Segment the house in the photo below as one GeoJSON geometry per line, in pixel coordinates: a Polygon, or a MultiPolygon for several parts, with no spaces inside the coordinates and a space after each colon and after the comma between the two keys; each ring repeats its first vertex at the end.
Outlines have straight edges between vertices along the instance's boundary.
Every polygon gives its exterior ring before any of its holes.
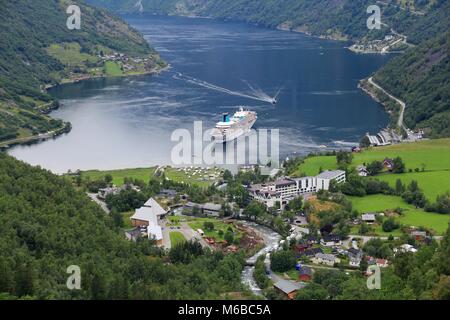
{"type": "Polygon", "coordinates": [[[340,263],[340,259],[335,256],[331,254],[317,253],[312,260],[314,264],[324,264],[329,266],[333,266],[336,264],[340,263]]]}
{"type": "Polygon", "coordinates": [[[320,240],[321,245],[329,247],[342,245],[342,243],[341,239],[338,235],[330,234],[324,234],[322,237],[321,242],[320,240]]]}
{"type": "Polygon", "coordinates": [[[427,239],[427,232],[425,231],[412,230],[410,234],[416,241],[423,241],[426,237],[427,239]]]}
{"type": "Polygon", "coordinates": [[[386,169],[390,171],[392,171],[394,168],[394,164],[393,160],[389,158],[385,158],[383,161],[383,164],[386,169]]]}
{"type": "Polygon", "coordinates": [[[366,213],[361,216],[362,221],[366,223],[371,224],[375,222],[376,220],[376,214],[374,213],[366,213]]]}
{"type": "Polygon", "coordinates": [[[114,186],[112,187],[102,188],[98,190],[98,193],[97,197],[101,200],[105,200],[108,195],[113,195],[118,194],[121,190],[121,189],[114,186]]]}
{"type": "Polygon", "coordinates": [[[136,242],[139,237],[140,239],[142,233],[141,228],[137,227],[133,229],[125,232],[125,235],[126,239],[131,241],[136,242]]]}
{"type": "Polygon", "coordinates": [[[366,257],[369,266],[371,265],[375,265],[381,268],[385,268],[388,267],[389,263],[387,259],[379,259],[369,256],[366,257]]]}
{"type": "Polygon", "coordinates": [[[204,204],[200,204],[189,202],[184,205],[183,209],[183,213],[187,215],[202,216],[210,216],[219,217],[222,207],[220,204],[208,203],[204,204]]]}
{"type": "Polygon", "coordinates": [[[362,165],[359,165],[357,168],[358,175],[362,177],[366,177],[370,174],[369,173],[366,166],[362,165]]]}
{"type": "Polygon", "coordinates": [[[222,209],[222,205],[218,204],[211,203],[207,203],[202,206],[202,211],[204,215],[210,216],[219,217],[221,209],[222,209]]]}
{"type": "Polygon", "coordinates": [[[312,280],[313,273],[313,269],[307,266],[303,266],[300,268],[299,275],[299,280],[304,282],[308,282],[312,280]]]}
{"type": "Polygon", "coordinates": [[[274,284],[274,288],[276,289],[283,294],[286,295],[289,300],[294,300],[295,296],[298,291],[299,290],[305,287],[305,285],[291,281],[281,279],[274,284]]]}
{"type": "Polygon", "coordinates": [[[418,250],[411,245],[409,244],[404,244],[397,248],[394,248],[394,253],[416,253],[418,250]]]}
{"type": "Polygon", "coordinates": [[[363,252],[360,250],[354,248],[350,248],[347,252],[349,257],[349,265],[353,267],[359,267],[362,259],[363,257],[363,252]]]}
{"type": "Polygon", "coordinates": [[[172,189],[163,189],[159,192],[159,196],[164,197],[170,198],[174,198],[177,194],[177,191],[172,189]]]}
{"type": "Polygon", "coordinates": [[[317,254],[319,253],[323,253],[323,250],[320,248],[309,248],[311,249],[307,249],[302,252],[301,251],[299,256],[313,257],[317,254]]]}

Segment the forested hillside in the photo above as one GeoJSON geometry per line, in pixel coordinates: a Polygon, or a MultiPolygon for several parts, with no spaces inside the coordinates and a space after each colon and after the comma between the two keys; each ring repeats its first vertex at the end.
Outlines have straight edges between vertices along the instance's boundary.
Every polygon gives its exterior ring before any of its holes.
{"type": "Polygon", "coordinates": [[[147,240],[136,244],[128,242],[115,228],[112,219],[108,216],[82,192],[76,191],[69,180],[52,174],[39,168],[29,166],[0,152],[0,299],[12,298],[65,299],[211,299],[224,298],[224,293],[242,291],[240,276],[243,266],[243,258],[239,255],[224,256],[220,253],[204,252],[199,244],[186,244],[171,250],[169,255],[162,253],[147,240]],[[81,290],[68,290],[65,284],[69,275],[65,271],[71,264],[81,267],[81,290]]]}
{"type": "MultiPolygon", "coordinates": [[[[448,136],[450,104],[448,94],[449,69],[448,64],[448,36],[443,36],[450,28],[450,0],[424,0],[406,1],[396,0],[376,1],[382,11],[381,21],[382,25],[381,30],[369,30],[366,25],[366,21],[369,16],[366,12],[368,6],[375,3],[369,0],[233,0],[149,0],[135,1],[105,0],[88,0],[89,2],[122,12],[132,12],[141,11],[159,14],[207,16],[217,18],[245,21],[270,27],[303,32],[317,36],[359,42],[383,38],[392,31],[407,36],[408,43],[419,46],[410,50],[406,55],[396,58],[378,73],[375,78],[382,86],[386,85],[386,89],[407,102],[406,123],[412,128],[427,127],[431,129],[430,135],[434,137],[448,136]]],[[[393,112],[394,117],[400,112],[393,112]]]]}
{"type": "Polygon", "coordinates": [[[437,37],[409,50],[405,54],[394,59],[391,62],[376,73],[375,78],[376,82],[382,84],[385,89],[406,102],[405,121],[407,126],[413,128],[428,128],[432,137],[450,137],[450,31],[445,34],[437,37]]]}
{"type": "Polygon", "coordinates": [[[71,2],[66,0],[55,0],[35,1],[20,0],[16,1],[1,1],[0,20],[0,141],[25,137],[61,128],[62,122],[51,119],[43,114],[53,107],[51,98],[42,88],[65,81],[105,75],[103,62],[98,55],[115,52],[133,56],[145,57],[148,59],[141,69],[151,70],[161,65],[160,59],[139,33],[131,28],[123,21],[110,15],[104,10],[81,4],[82,19],[81,30],[69,30],[66,25],[68,15],[65,11],[71,2]]]}

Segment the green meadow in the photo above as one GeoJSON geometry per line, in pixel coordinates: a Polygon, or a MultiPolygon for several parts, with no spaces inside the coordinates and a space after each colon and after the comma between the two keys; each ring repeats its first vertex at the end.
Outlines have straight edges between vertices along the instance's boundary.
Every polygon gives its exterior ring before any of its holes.
{"type": "Polygon", "coordinates": [[[104,70],[107,76],[122,76],[123,74],[123,72],[121,68],[116,62],[112,61],[106,61],[104,65],[104,70]]]}
{"type": "MultiPolygon", "coordinates": [[[[402,225],[418,227],[424,227],[435,230],[438,234],[442,234],[447,230],[450,219],[450,215],[426,212],[421,209],[417,209],[412,205],[405,203],[400,197],[383,195],[369,195],[371,196],[359,197],[347,197],[352,201],[353,209],[357,210],[361,213],[370,212],[383,212],[386,210],[401,208],[405,210],[400,217],[396,218],[402,225]]],[[[383,234],[380,229],[376,232],[383,234]]]]}
{"type": "Polygon", "coordinates": [[[83,177],[88,177],[92,180],[97,180],[105,177],[105,175],[111,175],[113,178],[113,183],[117,186],[122,186],[124,183],[124,178],[129,178],[141,180],[148,182],[154,174],[156,169],[157,168],[153,167],[149,168],[124,169],[115,170],[103,171],[94,170],[81,172],[83,177]]]}
{"type": "MultiPolygon", "coordinates": [[[[450,139],[438,139],[436,140],[428,140],[415,143],[407,143],[375,148],[371,148],[361,153],[354,154],[353,162],[352,163],[354,167],[365,163],[369,163],[375,160],[381,161],[386,158],[393,158],[400,156],[403,160],[406,166],[408,172],[403,174],[391,174],[386,172],[377,176],[377,179],[387,182],[394,187],[397,179],[401,179],[404,184],[407,184],[414,180],[418,181],[420,187],[426,196],[430,201],[435,201],[437,196],[450,191],[450,139]],[[419,172],[414,171],[419,168],[419,172]]],[[[294,174],[299,175],[317,175],[321,169],[326,170],[332,170],[337,168],[336,156],[318,156],[306,159],[303,165],[302,163],[294,174]]]]}

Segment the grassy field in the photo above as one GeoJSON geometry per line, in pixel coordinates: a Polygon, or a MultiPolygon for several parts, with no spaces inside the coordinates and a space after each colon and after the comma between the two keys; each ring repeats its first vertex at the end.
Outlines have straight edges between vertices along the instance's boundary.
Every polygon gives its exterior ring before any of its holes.
{"type": "Polygon", "coordinates": [[[113,177],[113,183],[117,186],[122,186],[124,183],[124,178],[130,178],[142,180],[148,182],[155,172],[156,168],[154,167],[150,168],[123,169],[106,171],[102,171],[94,170],[81,172],[83,177],[88,177],[92,180],[100,179],[109,174],[113,177]]]}
{"type": "MultiPolygon", "coordinates": [[[[439,139],[435,140],[422,141],[415,143],[407,143],[375,148],[371,148],[361,153],[354,154],[353,165],[356,166],[364,163],[368,163],[375,160],[382,160],[387,157],[392,158],[399,156],[402,158],[406,165],[407,170],[411,169],[420,168],[424,165],[426,172],[435,171],[445,171],[450,170],[450,139],[439,139]]],[[[320,168],[332,170],[337,168],[336,156],[320,156],[306,159],[304,164],[301,165],[296,172],[298,174],[317,175],[320,168]]]]}
{"type": "Polygon", "coordinates": [[[376,177],[377,179],[388,182],[391,186],[395,188],[395,184],[398,178],[405,184],[409,184],[412,180],[416,180],[423,191],[425,195],[430,201],[434,202],[437,196],[446,192],[450,192],[450,171],[428,171],[430,172],[425,172],[397,174],[384,174],[376,177]]]}
{"type": "Polygon", "coordinates": [[[181,232],[173,231],[174,232],[170,232],[170,239],[172,247],[176,246],[178,244],[185,242],[186,240],[184,236],[181,232]]]}
{"type": "Polygon", "coordinates": [[[123,74],[123,72],[119,65],[116,62],[112,61],[106,61],[104,65],[104,70],[107,76],[122,76],[123,74]]]}
{"type": "Polygon", "coordinates": [[[209,175],[221,176],[219,169],[190,169],[186,171],[175,168],[165,168],[165,173],[166,177],[174,181],[179,182],[183,182],[187,184],[196,185],[200,187],[204,187],[204,188],[208,187],[218,180],[217,178],[210,178],[209,175]]]}
{"type": "MultiPolygon", "coordinates": [[[[401,208],[405,210],[401,217],[396,218],[402,225],[419,227],[421,226],[435,230],[438,234],[442,234],[447,230],[450,219],[450,215],[446,215],[426,212],[404,202],[400,197],[381,195],[370,195],[372,196],[361,197],[349,197],[353,204],[353,208],[357,210],[361,213],[368,212],[382,212],[390,209],[401,208]]],[[[385,234],[379,227],[376,232],[382,235],[385,234]]]]}
{"type": "Polygon", "coordinates": [[[98,62],[98,58],[95,56],[80,52],[81,46],[77,43],[65,43],[63,44],[53,44],[49,47],[47,49],[48,54],[60,61],[62,63],[69,66],[85,66],[86,61],[94,63],[98,62]]]}
{"type": "Polygon", "coordinates": [[[210,218],[192,218],[188,224],[195,232],[198,228],[204,231],[206,237],[210,237],[215,239],[217,241],[224,241],[224,235],[227,231],[230,226],[233,231],[235,239],[240,237],[243,235],[231,224],[227,224],[219,220],[210,218]],[[214,230],[209,231],[204,228],[204,222],[212,222],[214,225],[214,230]],[[219,236],[219,230],[223,230],[223,234],[219,236]]]}

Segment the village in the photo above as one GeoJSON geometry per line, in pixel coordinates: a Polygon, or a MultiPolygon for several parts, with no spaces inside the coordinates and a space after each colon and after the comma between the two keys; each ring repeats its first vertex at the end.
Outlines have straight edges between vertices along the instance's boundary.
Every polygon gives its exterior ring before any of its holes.
{"type": "MultiPolygon", "coordinates": [[[[296,293],[309,284],[316,270],[330,269],[345,272],[362,272],[368,277],[371,273],[371,266],[386,268],[390,265],[390,258],[401,252],[416,253],[420,245],[426,245],[438,238],[426,230],[414,227],[403,228],[404,236],[381,236],[360,231],[366,228],[372,230],[382,227],[396,213],[367,211],[334,221],[332,207],[341,200],[335,200],[332,191],[338,186],[346,183],[348,177],[345,170],[325,170],[314,176],[293,177],[279,175],[263,182],[244,185],[247,207],[229,201],[232,183],[224,178],[224,172],[215,168],[187,168],[159,168],[155,171],[163,176],[170,169],[181,179],[179,175],[185,175],[186,179],[198,183],[208,181],[215,191],[204,201],[196,202],[182,187],[160,188],[157,194],[147,199],[143,205],[124,217],[129,220],[128,228],[124,229],[124,236],[130,241],[152,240],[159,247],[169,250],[186,241],[194,241],[211,250],[219,250],[226,254],[244,251],[251,267],[259,264],[253,258],[262,256],[266,275],[272,282],[275,289],[287,299],[293,299],[296,293]],[[268,253],[264,235],[242,222],[254,221],[276,230],[281,236],[277,244],[268,253]],[[288,252],[289,258],[286,268],[271,267],[279,252],[288,252]],[[259,217],[248,208],[256,204],[264,211],[259,217]]],[[[112,185],[98,190],[96,201],[104,202],[108,197],[115,196],[127,190],[138,194],[143,192],[140,187],[130,182],[120,187],[112,185]]],[[[363,179],[370,174],[366,165],[360,165],[355,168],[356,174],[363,179]]],[[[387,156],[381,163],[386,171],[393,171],[396,164],[387,156]]],[[[244,175],[253,173],[244,166],[240,174],[244,175]]],[[[351,151],[356,154],[362,151],[358,146],[351,151]]],[[[190,184],[179,183],[185,187],[190,184]]]]}

